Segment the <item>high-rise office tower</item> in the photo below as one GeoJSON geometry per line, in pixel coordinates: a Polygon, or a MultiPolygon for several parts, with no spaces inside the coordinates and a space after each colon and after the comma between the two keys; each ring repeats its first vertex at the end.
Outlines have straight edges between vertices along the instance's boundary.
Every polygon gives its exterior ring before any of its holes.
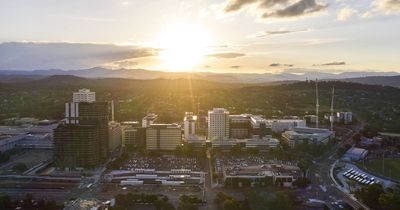
{"type": "Polygon", "coordinates": [[[99,149],[99,129],[94,125],[61,124],[54,131],[55,156],[55,160],[58,166],[64,168],[93,168],[97,166],[100,162],[99,149]]]}
{"type": "Polygon", "coordinates": [[[214,108],[214,109],[208,112],[208,138],[211,139],[224,139],[229,138],[229,113],[226,109],[222,108],[214,108]]]}
{"type": "Polygon", "coordinates": [[[63,167],[93,167],[93,164],[98,163],[107,158],[109,150],[109,130],[108,126],[109,116],[109,107],[108,102],[96,102],[93,100],[88,100],[92,102],[85,101],[66,103],[65,115],[66,119],[65,124],[61,125],[54,130],[54,135],[56,151],[55,157],[57,157],[59,165],[63,167]],[[91,156],[95,161],[90,160],[90,158],[86,159],[87,163],[84,163],[85,159],[82,156],[81,151],[88,151],[91,156]],[[95,151],[91,149],[95,147],[95,151]],[[59,158],[61,157],[69,157],[67,158],[59,158]],[[88,137],[90,140],[86,141],[88,137]],[[62,149],[64,148],[70,148],[68,149],[62,149]]]}

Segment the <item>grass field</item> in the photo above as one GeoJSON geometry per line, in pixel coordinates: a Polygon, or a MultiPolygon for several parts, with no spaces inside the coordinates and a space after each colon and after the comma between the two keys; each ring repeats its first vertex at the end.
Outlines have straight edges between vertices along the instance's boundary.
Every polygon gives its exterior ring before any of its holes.
{"type": "Polygon", "coordinates": [[[400,181],[400,159],[390,159],[386,158],[384,161],[384,167],[385,169],[383,174],[382,171],[382,159],[381,159],[369,160],[371,161],[365,163],[366,168],[373,172],[373,173],[381,175],[400,181]]]}

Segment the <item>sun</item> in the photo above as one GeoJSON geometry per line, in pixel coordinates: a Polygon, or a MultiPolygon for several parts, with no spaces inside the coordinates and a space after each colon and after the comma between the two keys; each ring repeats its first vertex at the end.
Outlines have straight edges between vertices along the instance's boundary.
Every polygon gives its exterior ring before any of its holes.
{"type": "Polygon", "coordinates": [[[209,45],[210,37],[206,30],[197,25],[186,23],[176,23],[166,29],[164,33],[163,32],[158,41],[158,45],[161,49],[160,57],[162,60],[162,67],[170,71],[192,71],[194,67],[198,66],[201,62],[207,53],[207,48],[209,45]]]}

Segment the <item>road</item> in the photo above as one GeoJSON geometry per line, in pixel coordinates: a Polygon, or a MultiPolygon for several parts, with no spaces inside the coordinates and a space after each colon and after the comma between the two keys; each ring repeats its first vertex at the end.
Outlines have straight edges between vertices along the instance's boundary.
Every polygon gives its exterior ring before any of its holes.
{"type": "Polygon", "coordinates": [[[358,209],[362,207],[365,207],[353,198],[339,189],[338,188],[333,181],[330,176],[330,170],[332,165],[336,160],[336,156],[335,158],[337,148],[343,144],[351,142],[351,138],[354,132],[355,131],[345,128],[345,134],[341,138],[341,143],[337,144],[322,156],[316,160],[314,165],[310,167],[308,173],[308,177],[311,181],[310,188],[305,192],[306,196],[329,202],[340,200],[345,201],[355,209],[358,209]]]}

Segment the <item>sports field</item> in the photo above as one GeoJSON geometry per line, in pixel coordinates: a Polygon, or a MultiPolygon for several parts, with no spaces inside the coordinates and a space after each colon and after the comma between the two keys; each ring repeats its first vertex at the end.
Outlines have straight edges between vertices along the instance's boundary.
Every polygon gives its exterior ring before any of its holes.
{"type": "Polygon", "coordinates": [[[373,172],[375,174],[381,175],[400,181],[400,159],[393,159],[385,158],[385,160],[380,159],[368,160],[370,161],[365,163],[366,168],[373,172]],[[382,167],[384,161],[384,171],[382,174],[382,167]]]}

